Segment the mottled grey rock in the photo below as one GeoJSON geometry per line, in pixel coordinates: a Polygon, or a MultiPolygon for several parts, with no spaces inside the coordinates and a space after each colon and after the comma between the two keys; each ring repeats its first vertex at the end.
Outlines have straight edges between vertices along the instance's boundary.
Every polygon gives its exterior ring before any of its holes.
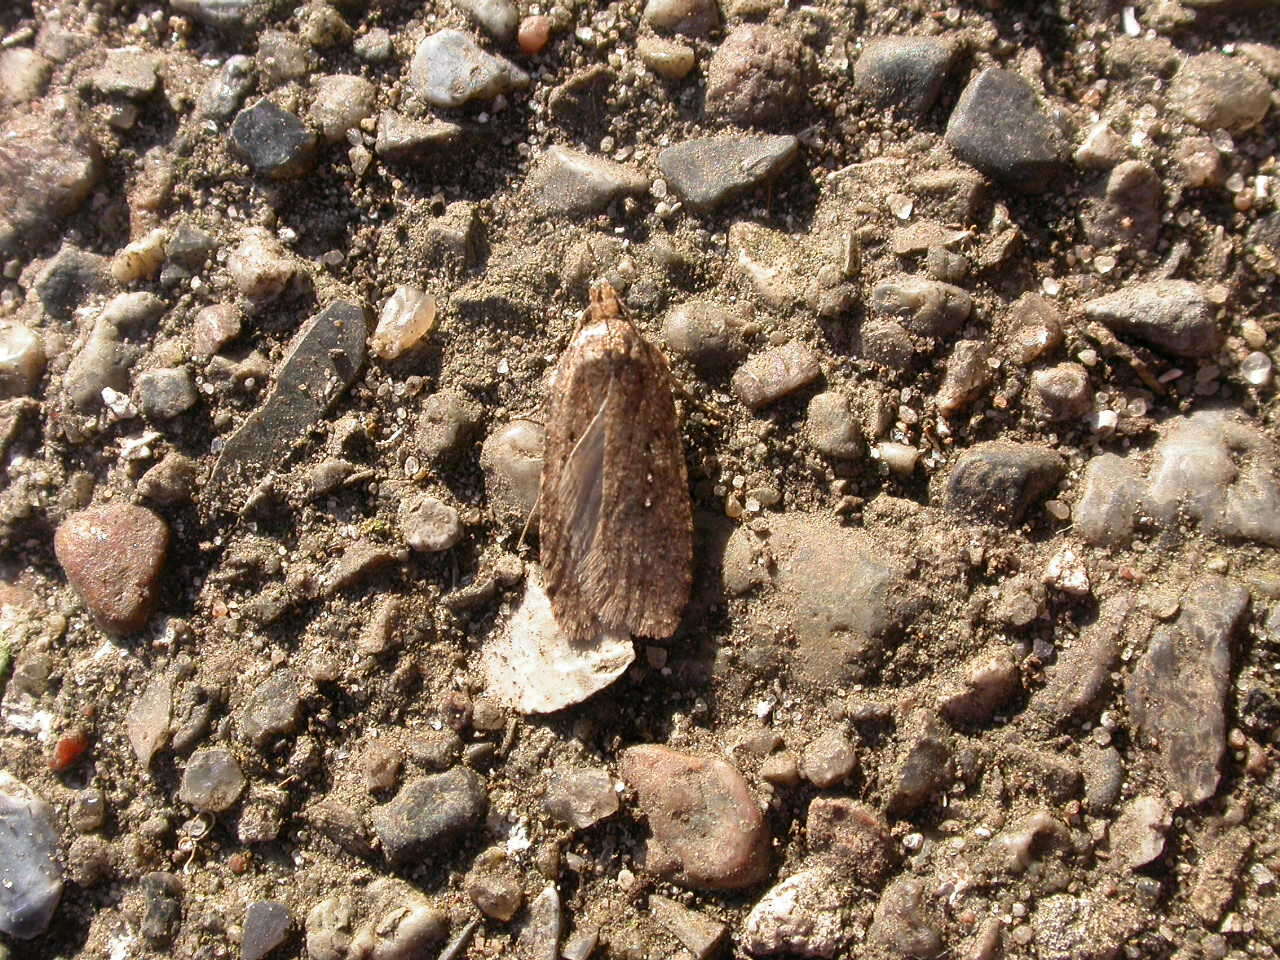
{"type": "Polygon", "coordinates": [[[919,808],[944,789],[952,780],[952,741],[930,710],[916,710],[903,726],[904,739],[896,759],[888,771],[888,782],[890,787],[889,810],[896,815],[905,816],[919,808]]]}
{"type": "Polygon", "coordinates": [[[732,306],[696,300],[679,303],[667,313],[663,325],[663,338],[668,349],[677,355],[685,358],[705,372],[717,372],[742,359],[746,354],[747,348],[743,333],[744,322],[738,311],[732,306]]]}
{"type": "Polygon", "coordinates": [[[865,448],[859,414],[854,410],[849,397],[839,392],[830,391],[815,395],[809,403],[805,425],[805,434],[816,451],[832,458],[850,460],[861,456],[865,448]]]}
{"type": "Polygon", "coordinates": [[[43,93],[52,69],[51,62],[39,53],[27,47],[12,47],[0,52],[0,105],[13,106],[34,100],[43,93]]]}
{"type": "Polygon", "coordinates": [[[552,89],[547,101],[547,108],[553,118],[567,128],[591,129],[598,125],[607,111],[607,103],[610,89],[618,75],[605,64],[595,63],[573,73],[562,82],[552,89]]]}
{"type": "Polygon", "coordinates": [[[105,62],[93,73],[90,83],[97,92],[105,96],[120,96],[134,100],[144,100],[156,91],[159,81],[156,61],[153,56],[136,50],[122,49],[112,49],[107,51],[105,62]]]}
{"type": "Polygon", "coordinates": [[[368,328],[364,307],[345,301],[335,301],[306,324],[280,367],[273,389],[264,402],[227,441],[204,490],[206,510],[234,510],[233,490],[243,483],[251,486],[282,463],[294,444],[305,438],[310,428],[355,379],[364,363],[368,328]]]}
{"type": "Polygon", "coordinates": [[[962,328],[972,312],[972,299],[968,292],[959,287],[922,277],[904,275],[879,282],[873,289],[870,298],[870,310],[875,315],[895,320],[912,333],[930,337],[944,337],[952,335],[962,328]]]}
{"type": "Polygon", "coordinates": [[[197,404],[199,399],[191,374],[185,367],[155,369],[144,372],[139,376],[135,386],[135,402],[147,418],[165,420],[174,418],[189,410],[197,404]]]}
{"type": "Polygon", "coordinates": [[[564,921],[561,900],[555,885],[551,883],[529,904],[528,915],[516,939],[516,953],[520,960],[560,960],[560,942],[563,935],[564,921]]]}
{"type": "Polygon", "coordinates": [[[169,7],[178,13],[187,15],[206,25],[227,30],[238,30],[256,23],[265,9],[264,0],[169,0],[169,7]]]}
{"type": "Polygon", "coordinates": [[[275,29],[266,29],[258,35],[255,63],[260,79],[260,86],[267,90],[292,81],[301,80],[311,72],[313,62],[311,48],[293,33],[275,29]]]}
{"type": "Polygon", "coordinates": [[[649,190],[649,178],[638,169],[591,154],[559,146],[552,146],[544,151],[533,164],[526,185],[535,207],[544,213],[574,218],[600,213],[616,200],[626,196],[642,195],[649,190]]]}
{"type": "Polygon", "coordinates": [[[1131,598],[1121,596],[1104,601],[1095,621],[1086,627],[1073,645],[1059,651],[1057,662],[1046,668],[1046,683],[1031,699],[1031,707],[1055,723],[1078,722],[1088,719],[1099,706],[1113,670],[1118,663],[1122,639],[1132,605],[1131,598]]]}
{"type": "Polygon", "coordinates": [[[1047,448],[1036,445],[994,441],[977,445],[962,453],[947,476],[944,487],[944,501],[947,509],[977,521],[1010,525],[1020,524],[1029,508],[1056,486],[1065,471],[1065,464],[1059,456],[1047,448]]]}
{"type": "Polygon", "coordinates": [[[398,515],[399,524],[405,541],[412,549],[421,552],[438,552],[449,549],[461,541],[464,529],[457,509],[428,494],[414,494],[401,500],[398,515]]]}
{"type": "Polygon", "coordinates": [[[147,944],[156,950],[171,946],[181,924],[183,885],[179,877],[170,872],[151,872],[142,876],[140,883],[144,899],[140,931],[147,944]]]}
{"type": "Polygon", "coordinates": [[[465,132],[461,125],[439,119],[421,120],[407,116],[395,110],[386,110],[379,113],[374,148],[377,155],[393,162],[409,161],[420,158],[456,144],[465,132]]]}
{"type": "Polygon", "coordinates": [[[799,140],[789,135],[768,136],[724,135],[684,141],[662,150],[657,159],[659,169],[673,190],[693,209],[704,212],[713,209],[739,193],[763,183],[781,173],[798,155],[799,140]]]}
{"type": "Polygon", "coordinates": [[[371,821],[388,861],[400,865],[416,862],[441,850],[443,846],[456,840],[482,822],[488,808],[488,801],[484,782],[473,770],[458,767],[441,774],[417,777],[407,781],[393,800],[373,809],[371,821]]]}
{"type": "Polygon", "coordinates": [[[1111,899],[1099,896],[1092,890],[1078,895],[1062,893],[1037,898],[1028,923],[1033,930],[1037,957],[1041,960],[1114,960],[1121,952],[1120,948],[1140,927],[1139,913],[1129,904],[1121,904],[1111,899]]]}
{"type": "Polygon", "coordinates": [[[515,37],[519,14],[514,3],[509,0],[453,0],[454,4],[470,19],[496,39],[504,43],[510,43],[515,37]]]}
{"type": "Polygon", "coordinates": [[[1113,745],[1103,748],[1086,748],[1081,751],[1081,761],[1084,780],[1083,808],[1094,816],[1101,816],[1107,813],[1120,798],[1125,779],[1125,767],[1119,751],[1113,745]]]}
{"type": "Polygon", "coordinates": [[[822,373],[817,353],[806,344],[799,341],[792,341],[752,357],[741,365],[732,378],[732,388],[736,397],[752,410],[758,410],[773,403],[819,379],[822,373]]]}
{"type": "Polygon", "coordinates": [[[1069,850],[1071,846],[1071,833],[1062,822],[1045,810],[1036,810],[1015,820],[992,838],[985,856],[989,870],[996,875],[1015,875],[1024,873],[1037,861],[1043,859],[1048,852],[1069,850]]]}
{"type": "Polygon", "coordinates": [[[315,158],[316,135],[306,127],[298,117],[268,100],[264,99],[239,112],[231,126],[230,133],[231,145],[255,172],[277,179],[289,179],[301,176],[310,170],[315,158]]]}
{"type": "Polygon", "coordinates": [[[1132,871],[1142,868],[1159,858],[1164,850],[1165,836],[1172,824],[1171,812],[1162,798],[1151,795],[1140,795],[1127,803],[1110,828],[1108,834],[1113,862],[1132,871]]]}
{"type": "Polygon", "coordinates": [[[287,905],[278,901],[261,900],[250,903],[245,913],[241,941],[241,960],[260,960],[283,943],[287,937],[293,921],[287,905]]]}
{"type": "Polygon", "coordinates": [[[486,53],[467,33],[454,29],[443,29],[425,38],[419,44],[409,71],[409,85],[413,93],[434,107],[457,108],[474,99],[491,99],[510,90],[527,86],[529,82],[528,74],[505,59],[486,53]]]}
{"type": "Polygon", "coordinates": [[[801,760],[801,771],[805,779],[821,789],[830,788],[848,779],[857,768],[857,750],[843,730],[833,727],[805,746],[801,760]]]}
{"type": "Polygon", "coordinates": [[[873,38],[866,43],[854,66],[854,79],[856,90],[873,104],[882,108],[897,108],[914,115],[926,114],[937,98],[955,57],[955,51],[951,43],[940,37],[893,36],[873,38]]]}
{"type": "Polygon", "coordinates": [[[377,63],[384,62],[391,59],[394,54],[394,49],[390,32],[383,27],[374,27],[355,38],[353,45],[353,52],[360,58],[368,62],[377,63]]]}
{"type": "Polygon", "coordinates": [[[990,350],[986,340],[961,340],[956,342],[947,360],[943,379],[937,390],[936,403],[939,414],[949,418],[964,414],[986,391],[992,381],[992,371],[989,364],[990,350]]]}
{"type": "Polygon", "coordinates": [[[172,450],[138,479],[137,489],[140,495],[162,505],[172,505],[189,501],[197,480],[197,468],[194,460],[172,450]]]}
{"type": "Polygon", "coordinates": [[[707,65],[706,113],[711,116],[730,120],[741,125],[766,127],[793,122],[801,115],[808,102],[808,88],[813,70],[813,54],[789,32],[774,26],[748,23],[735,27],[718,46],[707,65]]]}
{"type": "Polygon", "coordinates": [[[1133,723],[1145,742],[1156,742],[1169,788],[1180,793],[1183,803],[1196,805],[1216,794],[1220,777],[1219,766],[1226,744],[1226,699],[1231,683],[1232,647],[1235,633],[1243,622],[1249,603],[1248,590],[1221,577],[1209,575],[1195,584],[1183,599],[1181,614],[1174,623],[1159,626],[1126,684],[1126,695],[1133,723]]]}
{"type": "Polygon", "coordinates": [[[896,879],[884,890],[876,907],[868,936],[870,940],[881,945],[893,955],[928,960],[941,954],[944,946],[942,938],[936,929],[928,908],[928,897],[925,881],[914,877],[904,876],[896,879]]]}
{"type": "Polygon", "coordinates": [[[423,403],[416,427],[416,448],[429,461],[445,459],[462,453],[470,444],[483,418],[483,407],[459,389],[448,388],[429,395],[423,403]]]}
{"type": "Polygon", "coordinates": [[[1098,247],[1122,246],[1142,250],[1154,249],[1159,239],[1163,196],[1162,182],[1159,174],[1146,162],[1134,160],[1117,164],[1107,178],[1103,195],[1088,204],[1081,217],[1085,233],[1090,243],[1098,247]]]}
{"type": "Polygon", "coordinates": [[[548,787],[543,802],[547,813],[560,822],[565,823],[577,829],[585,829],[614,814],[620,808],[613,780],[606,769],[599,768],[552,770],[548,787]]]}
{"type": "Polygon", "coordinates": [[[1193,282],[1180,280],[1164,280],[1135,284],[1085,303],[1085,314],[1091,320],[1100,322],[1118,333],[1132,335],[1156,347],[1181,357],[1206,357],[1216,352],[1222,341],[1222,334],[1215,316],[1216,311],[1201,287],[1193,282]]]}
{"type": "Polygon", "coordinates": [[[1017,73],[997,68],[987,68],[974,77],[965,88],[948,121],[946,140],[959,157],[982,172],[1023,192],[1042,193],[1064,166],[1065,146],[1058,130],[1050,120],[1031,85],[1017,73]]]}
{"type": "Polygon", "coordinates": [[[866,805],[844,796],[816,796],[810,803],[806,818],[805,833],[808,849],[842,875],[851,877],[860,883],[873,888],[879,887],[897,862],[897,846],[883,817],[866,805]]]}
{"type": "Polygon", "coordinates": [[[1081,492],[1072,513],[1075,532],[1086,542],[1094,546],[1117,547],[1125,546],[1132,540],[1136,518],[1144,495],[1145,488],[1139,465],[1134,460],[1109,453],[1090,458],[1085,467],[1080,487],[1081,492]]]}
{"type": "Polygon", "coordinates": [[[196,115],[204,119],[225,120],[233,116],[240,108],[244,100],[253,89],[255,77],[255,66],[252,58],[241,54],[230,56],[202,89],[196,102],[196,115]]]}
{"type": "Polygon", "coordinates": [[[1068,421],[1081,421],[1093,410],[1094,396],[1088,372],[1081,364],[1069,362],[1033,371],[1030,386],[1037,408],[1046,419],[1057,422],[1068,421]]]}
{"type": "Polygon", "coordinates": [[[643,13],[643,20],[656,30],[671,32],[692,36],[704,37],[720,25],[720,12],[716,0],[647,0],[643,13]]]}
{"type": "Polygon", "coordinates": [[[240,727],[244,736],[259,749],[265,749],[273,739],[294,732],[302,716],[303,680],[296,672],[285,667],[274,672],[258,684],[242,706],[240,712],[240,727]]]}
{"type": "Polygon", "coordinates": [[[177,264],[189,270],[196,271],[202,269],[217,246],[216,239],[204,231],[188,223],[183,222],[177,225],[166,240],[164,246],[165,257],[168,262],[177,264]]]}
{"type": "Polygon", "coordinates": [[[244,790],[246,781],[238,762],[232,754],[224,749],[211,748],[199,750],[192,754],[184,770],[178,798],[198,811],[215,814],[225,812],[235,804],[244,790]]]}
{"type": "Polygon", "coordinates": [[[82,250],[64,243],[59,250],[35,276],[31,289],[47,313],[59,319],[68,319],[89,297],[107,291],[110,286],[108,258],[82,250]]]}
{"type": "Polygon", "coordinates": [[[829,958],[836,956],[849,936],[840,919],[841,896],[837,885],[833,883],[829,868],[812,867],[797,872],[774,886],[753,906],[744,923],[742,945],[752,956],[792,955],[829,958]]]}
{"type": "Polygon", "coordinates": [[[0,933],[21,940],[29,940],[45,933],[61,898],[63,883],[58,863],[58,832],[52,807],[26,785],[5,771],[0,771],[0,933]]]}
{"type": "Polygon", "coordinates": [[[1265,78],[1242,57],[1230,57],[1216,53],[1205,53],[1185,58],[1170,84],[1168,98],[1170,105],[1193,123],[1205,130],[1225,129],[1232,133],[1242,133],[1261,122],[1271,105],[1271,89],[1265,78]]]}
{"type": "Polygon", "coordinates": [[[370,81],[362,77],[348,74],[334,74],[317,78],[314,82],[315,96],[307,115],[312,125],[316,127],[327,142],[336,143],[344,139],[348,131],[358,126],[361,121],[373,116],[378,88],[370,81]]]}
{"type": "Polygon", "coordinates": [[[170,674],[159,674],[152,678],[142,692],[134,701],[127,714],[125,728],[134,753],[143,769],[148,770],[155,754],[168,741],[174,679],[170,674]]]}
{"type": "Polygon", "coordinates": [[[978,655],[965,664],[958,686],[944,690],[938,704],[941,715],[955,725],[976,725],[990,722],[994,714],[1017,694],[1021,686],[1020,663],[1013,651],[1007,647],[1000,647],[978,655]]]}
{"type": "Polygon", "coordinates": [[[708,960],[720,951],[728,937],[728,926],[666,897],[654,894],[648,900],[650,915],[680,942],[696,960],[708,960]]]}

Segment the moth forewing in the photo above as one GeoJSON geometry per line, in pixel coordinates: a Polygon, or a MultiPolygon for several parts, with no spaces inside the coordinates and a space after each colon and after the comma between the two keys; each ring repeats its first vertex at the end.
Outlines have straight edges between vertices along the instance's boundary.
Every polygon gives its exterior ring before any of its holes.
{"type": "Polygon", "coordinates": [[[561,627],[577,642],[588,642],[605,629],[661,638],[673,634],[689,597],[692,561],[692,519],[686,470],[668,367],[663,356],[630,324],[611,286],[594,288],[587,319],[559,361],[548,405],[546,453],[541,483],[541,559],[554,614],[561,627]]]}

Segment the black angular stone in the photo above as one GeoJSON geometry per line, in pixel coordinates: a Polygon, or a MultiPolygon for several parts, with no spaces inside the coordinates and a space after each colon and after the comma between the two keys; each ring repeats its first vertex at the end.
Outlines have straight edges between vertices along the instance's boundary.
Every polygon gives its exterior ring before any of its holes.
{"type": "Polygon", "coordinates": [[[286,179],[300,176],[309,170],[314,159],[316,134],[308,129],[297,116],[266,100],[261,101],[241,111],[233,121],[230,132],[232,146],[256,172],[278,179],[286,179]]]}
{"type": "Polygon", "coordinates": [[[904,37],[877,38],[868,42],[855,64],[854,77],[857,90],[875,105],[886,108],[893,107],[918,115],[926,113],[936,101],[954,58],[954,49],[947,41],[934,37],[904,37]]]}
{"type": "Polygon", "coordinates": [[[441,774],[414,778],[407,782],[392,801],[375,809],[371,816],[372,825],[390,863],[406,864],[426,857],[482,821],[489,807],[484,782],[474,771],[459,766],[441,774]]]}
{"type": "Polygon", "coordinates": [[[1021,522],[1030,506],[1056,485],[1065,471],[1065,465],[1059,456],[1046,448],[1034,445],[1002,442],[990,442],[977,445],[964,453],[952,468],[945,487],[946,507],[952,511],[980,521],[1013,525],[1021,522]]]}

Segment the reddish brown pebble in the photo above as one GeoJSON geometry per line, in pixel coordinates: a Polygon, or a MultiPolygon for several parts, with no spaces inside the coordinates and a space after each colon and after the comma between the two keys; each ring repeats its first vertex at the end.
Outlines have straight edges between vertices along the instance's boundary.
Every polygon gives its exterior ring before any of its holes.
{"type": "Polygon", "coordinates": [[[231,871],[236,874],[244,874],[250,867],[252,858],[251,853],[246,851],[232,854],[228,859],[228,866],[231,871]]]}
{"type": "Polygon", "coordinates": [[[519,47],[524,54],[531,56],[537,55],[544,49],[550,38],[552,23],[549,17],[537,15],[524,18],[519,25],[517,38],[519,47]]]}
{"type": "Polygon", "coordinates": [[[155,604],[157,582],[167,551],[170,531],[164,521],[147,509],[133,505],[113,504],[83,510],[70,516],[59,526],[54,539],[55,553],[70,583],[103,630],[119,634],[135,633],[146,624],[155,604]]]}
{"type": "Polygon", "coordinates": [[[55,773],[61,773],[69,769],[81,759],[88,749],[90,742],[86,733],[81,730],[75,730],[59,738],[55,746],[50,761],[50,769],[55,773]]]}
{"type": "Polygon", "coordinates": [[[671,881],[695,890],[731,890],[754,886],[767,878],[770,867],[770,836],[756,799],[740,772],[726,761],[692,756],[658,745],[639,745],[623,752],[619,772],[628,785],[635,789],[652,833],[645,855],[645,869],[671,881]]]}

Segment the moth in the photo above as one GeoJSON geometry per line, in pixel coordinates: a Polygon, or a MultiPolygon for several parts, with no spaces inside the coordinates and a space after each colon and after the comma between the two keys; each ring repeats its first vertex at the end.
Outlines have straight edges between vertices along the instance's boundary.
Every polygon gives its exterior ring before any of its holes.
{"type": "Polygon", "coordinates": [[[611,285],[592,288],[588,312],[558,363],[548,404],[544,464],[540,482],[540,557],[554,617],[572,641],[585,644],[606,630],[656,638],[671,636],[689,599],[692,576],[692,514],[687,475],[669,368],[663,355],[636,330],[611,285]]]}

